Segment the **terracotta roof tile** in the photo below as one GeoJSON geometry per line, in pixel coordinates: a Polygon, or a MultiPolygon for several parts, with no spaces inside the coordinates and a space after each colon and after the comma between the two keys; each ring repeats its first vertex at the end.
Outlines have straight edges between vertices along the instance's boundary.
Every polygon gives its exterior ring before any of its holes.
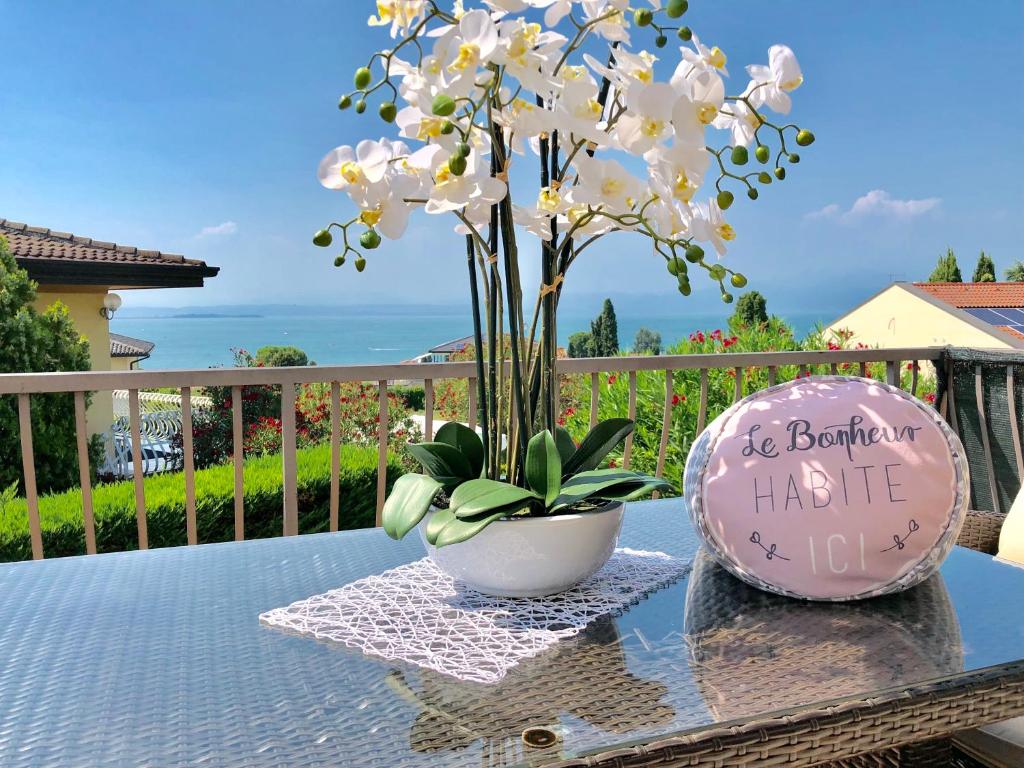
{"type": "Polygon", "coordinates": [[[956,283],[936,283],[920,282],[912,285],[957,308],[1000,307],[1024,307],[1024,283],[1020,282],[956,283]]]}
{"type": "Polygon", "coordinates": [[[1024,340],[1024,333],[1011,326],[994,326],[1002,331],[1011,335],[1019,339],[1024,340]]]}
{"type": "Polygon", "coordinates": [[[207,267],[204,261],[188,259],[181,255],[127,246],[40,227],[34,227],[0,218],[0,232],[8,241],[12,252],[18,259],[56,259],[95,262],[139,263],[207,267]]]}

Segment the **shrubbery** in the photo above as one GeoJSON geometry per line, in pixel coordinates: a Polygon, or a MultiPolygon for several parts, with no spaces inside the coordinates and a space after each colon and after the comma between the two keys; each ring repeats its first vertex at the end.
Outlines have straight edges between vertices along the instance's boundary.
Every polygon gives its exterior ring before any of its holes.
{"type": "MultiPolygon", "coordinates": [[[[281,387],[269,386],[242,387],[243,450],[246,456],[260,456],[279,452],[282,448],[281,387]]],[[[213,401],[210,409],[195,412],[193,434],[196,467],[207,467],[230,460],[233,454],[232,411],[232,391],[230,387],[211,387],[204,392],[213,401]]],[[[352,382],[340,384],[341,432],[343,442],[376,446],[379,417],[378,391],[375,385],[352,382]]],[[[317,383],[299,386],[295,409],[297,446],[301,448],[328,442],[331,434],[330,385],[317,383]]],[[[403,455],[405,442],[419,438],[418,426],[409,417],[409,408],[395,392],[389,391],[388,420],[390,427],[389,448],[403,455]]],[[[263,367],[246,350],[235,350],[235,364],[239,367],[263,367]]],[[[181,449],[180,434],[175,441],[176,448],[181,449]]]]}
{"type": "MultiPolygon", "coordinates": [[[[280,455],[248,459],[244,468],[245,538],[263,538],[281,535],[283,519],[282,467],[280,455]]],[[[371,527],[375,522],[377,450],[365,447],[341,446],[340,527],[344,529],[371,527]]],[[[233,466],[223,465],[195,472],[198,537],[201,543],[232,540],[234,535],[234,493],[233,466]]],[[[134,487],[130,480],[96,486],[93,495],[98,551],[107,552],[137,549],[137,536],[134,487]]],[[[149,547],[186,545],[184,482],[182,473],[167,473],[148,477],[145,486],[149,547]]],[[[300,533],[328,531],[330,479],[330,446],[322,445],[297,452],[297,481],[300,533]]],[[[45,557],[85,554],[81,492],[76,490],[40,498],[40,513],[45,557]]],[[[31,549],[25,500],[0,494],[0,561],[30,559],[31,549]]],[[[387,473],[388,492],[403,470],[397,458],[390,456],[387,473]]]]}
{"type": "MultiPolygon", "coordinates": [[[[40,314],[32,306],[36,296],[36,286],[16,263],[4,238],[0,235],[0,373],[17,373],[55,371],[84,371],[90,369],[89,344],[74,327],[65,305],[58,301],[40,314]]],[[[31,400],[33,447],[38,487],[42,490],[62,490],[78,483],[78,470],[73,396],[69,394],[34,395],[31,400]]],[[[16,396],[0,396],[0,489],[16,483],[23,489],[21,453],[17,401],[16,396]]],[[[90,447],[94,467],[101,453],[99,441],[94,439],[90,447]]]]}
{"type": "MultiPolygon", "coordinates": [[[[844,348],[848,338],[827,338],[819,328],[802,341],[795,339],[791,328],[774,316],[765,323],[746,325],[740,322],[733,323],[734,331],[698,331],[666,350],[666,355],[721,354],[720,367],[709,369],[707,424],[733,402],[737,375],[727,359],[730,352],[762,352],[844,348]]],[[[671,422],[663,476],[679,488],[688,450],[696,437],[700,395],[700,372],[696,369],[675,371],[671,399],[671,422]]],[[[665,402],[665,376],[663,371],[639,371],[637,378],[637,413],[631,464],[632,469],[653,474],[656,470],[665,402]]],[[[575,377],[564,385],[561,421],[578,441],[589,429],[589,381],[575,377]]],[[[628,414],[628,376],[614,373],[602,374],[598,412],[598,421],[628,414]]],[[[767,368],[742,368],[742,393],[748,394],[768,386],[767,368]]],[[[918,383],[917,396],[928,402],[934,402],[934,378],[921,376],[918,383]]],[[[781,382],[799,377],[800,371],[796,365],[778,368],[776,381],[781,382]]],[[[877,380],[886,381],[886,367],[883,362],[868,365],[868,374],[877,380]]],[[[914,363],[907,363],[902,373],[902,387],[909,391],[914,363]]],[[[838,365],[839,374],[859,375],[859,364],[838,365]]],[[[831,368],[825,364],[807,372],[810,374],[828,374],[831,368]]],[[[611,462],[621,463],[621,451],[611,462]]]]}

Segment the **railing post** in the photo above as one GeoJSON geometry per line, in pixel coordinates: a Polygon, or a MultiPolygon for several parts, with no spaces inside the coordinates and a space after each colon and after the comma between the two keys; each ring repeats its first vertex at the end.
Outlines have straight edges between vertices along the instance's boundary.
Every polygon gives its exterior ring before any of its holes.
{"type": "Polygon", "coordinates": [[[184,385],[181,390],[182,426],[182,443],[186,509],[186,523],[187,543],[192,546],[198,543],[197,529],[195,485],[192,404],[191,388],[184,385]]]}
{"type": "Polygon", "coordinates": [[[329,531],[334,532],[339,531],[340,488],[340,382],[331,382],[331,477],[329,507],[329,531]]]}
{"type": "Polygon", "coordinates": [[[86,550],[86,554],[96,554],[95,524],[89,461],[86,413],[85,392],[74,392],[77,449],[79,468],[79,475],[83,506],[83,519],[86,550]]]}
{"type": "MultiPolygon", "coordinates": [[[[243,391],[241,386],[231,387],[232,405],[233,462],[234,470],[234,536],[236,541],[244,541],[244,445],[243,422],[243,391]]],[[[284,394],[282,394],[282,452],[284,452],[285,437],[284,433],[284,394]]],[[[285,485],[285,507],[287,510],[287,485],[285,485]]],[[[294,424],[294,406],[291,410],[294,424]]]]}
{"type": "Polygon", "coordinates": [[[376,504],[376,519],[375,523],[378,528],[382,525],[382,511],[386,495],[389,424],[387,380],[378,381],[379,397],[378,455],[378,468],[376,504]]]}
{"type": "Polygon", "coordinates": [[[709,379],[709,370],[703,367],[700,371],[700,386],[698,418],[696,429],[696,436],[702,433],[706,424],[707,411],[708,405],[709,379]]]}
{"type": "Polygon", "coordinates": [[[433,441],[434,394],[433,379],[424,379],[424,406],[425,414],[424,437],[425,441],[433,441]]]}
{"type": "Polygon", "coordinates": [[[18,394],[19,424],[24,483],[25,487],[32,553],[33,559],[40,559],[44,557],[43,550],[34,461],[33,438],[32,434],[30,396],[26,394],[18,394]]]}
{"type": "Polygon", "coordinates": [[[144,483],[144,471],[141,447],[141,421],[138,389],[129,389],[129,408],[130,430],[132,446],[131,448],[136,508],[139,550],[148,550],[148,537],[144,483]]]}
{"type": "Polygon", "coordinates": [[[298,518],[297,485],[296,430],[296,420],[295,411],[296,395],[294,382],[284,382],[282,386],[281,406],[282,410],[282,451],[283,473],[283,531],[285,536],[295,535],[299,534],[298,518]]]}
{"type": "MultiPolygon", "coordinates": [[[[663,421],[658,454],[656,472],[659,477],[663,475],[666,458],[668,441],[672,418],[672,405],[674,394],[674,377],[672,369],[665,369],[665,384],[666,390],[663,414],[663,421]]],[[[660,494],[655,492],[652,498],[659,498],[660,494]]]]}
{"type": "Polygon", "coordinates": [[[590,413],[589,418],[589,424],[590,430],[594,428],[598,421],[599,389],[599,373],[593,372],[591,376],[590,413]]]}
{"type": "MultiPolygon", "coordinates": [[[[628,410],[628,418],[635,423],[636,417],[637,393],[637,371],[630,371],[628,375],[629,379],[628,410]]],[[[633,442],[635,428],[626,438],[624,449],[623,467],[629,470],[631,463],[633,442]]]]}

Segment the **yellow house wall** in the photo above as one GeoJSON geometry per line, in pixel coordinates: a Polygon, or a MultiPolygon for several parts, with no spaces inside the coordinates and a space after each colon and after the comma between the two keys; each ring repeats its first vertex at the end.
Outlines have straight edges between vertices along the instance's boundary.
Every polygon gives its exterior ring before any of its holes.
{"type": "MultiPolygon", "coordinates": [[[[100,313],[107,291],[103,289],[93,290],[51,288],[47,286],[40,286],[34,308],[41,312],[58,300],[68,306],[70,316],[77,330],[89,340],[92,370],[102,371],[113,370],[110,348],[109,323],[100,313]]],[[[113,406],[111,394],[98,392],[93,395],[87,414],[87,426],[90,434],[102,433],[108,430],[113,420],[113,406]]]]}
{"type": "Polygon", "coordinates": [[[836,331],[844,328],[854,332],[850,344],[862,343],[882,348],[948,345],[996,349],[1013,348],[1009,344],[965,322],[959,318],[898,286],[894,285],[848,315],[829,326],[827,330],[836,331]]]}

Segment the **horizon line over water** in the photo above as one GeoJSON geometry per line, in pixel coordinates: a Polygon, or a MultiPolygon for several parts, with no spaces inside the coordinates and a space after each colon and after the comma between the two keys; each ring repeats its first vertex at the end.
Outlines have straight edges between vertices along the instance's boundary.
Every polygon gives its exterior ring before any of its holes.
{"type": "MultiPolygon", "coordinates": [[[[260,347],[270,345],[291,345],[304,350],[312,361],[322,365],[399,363],[428,351],[432,347],[472,334],[472,322],[464,308],[432,307],[413,308],[406,305],[394,306],[322,308],[322,314],[311,308],[296,307],[294,313],[278,306],[260,316],[256,307],[198,307],[147,311],[140,307],[127,315],[120,313],[109,323],[111,332],[155,342],[154,352],[140,366],[147,370],[196,368],[233,365],[232,349],[241,348],[253,353],[260,347]]],[[[672,345],[695,331],[725,328],[731,310],[716,313],[706,312],[662,314],[625,309],[617,312],[620,347],[628,350],[640,326],[661,333],[663,346],[672,345]]],[[[594,312],[566,311],[559,314],[559,345],[567,346],[569,334],[589,328],[594,312]]],[[[816,323],[830,320],[819,313],[777,313],[792,325],[797,336],[803,338],[816,323]]]]}

